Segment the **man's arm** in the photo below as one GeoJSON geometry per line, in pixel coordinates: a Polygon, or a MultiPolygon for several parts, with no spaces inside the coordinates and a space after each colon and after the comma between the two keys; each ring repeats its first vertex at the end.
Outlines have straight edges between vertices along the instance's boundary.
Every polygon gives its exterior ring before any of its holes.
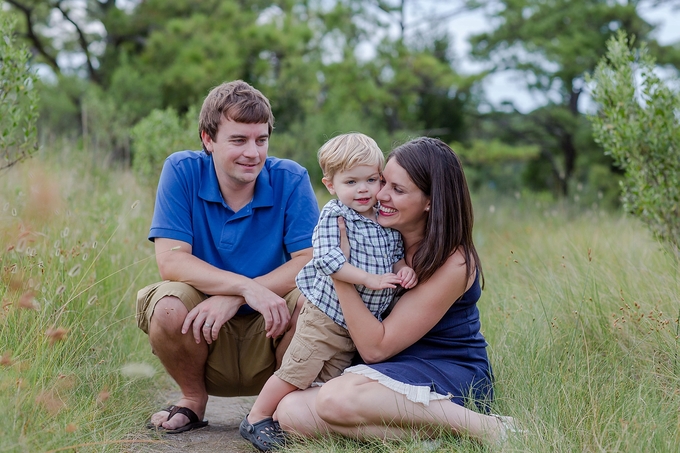
{"type": "Polygon", "coordinates": [[[253,292],[254,282],[281,297],[295,288],[295,278],[297,274],[310,260],[312,256],[312,247],[291,254],[291,260],[269,273],[253,279],[231,272],[220,269],[192,255],[192,246],[186,242],[164,238],[155,238],[155,247],[157,262],[161,278],[165,280],[180,281],[186,283],[207,294],[216,295],[236,295],[244,297],[253,292]]]}
{"type": "Polygon", "coordinates": [[[232,307],[225,306],[226,301],[240,305],[246,304],[263,315],[268,336],[275,337],[283,333],[291,318],[285,300],[265,285],[269,285],[276,291],[294,287],[295,268],[304,266],[304,253],[296,253],[294,265],[288,266],[290,261],[274,271],[262,277],[260,282],[232,272],[222,270],[192,255],[192,247],[187,242],[164,238],[155,238],[155,246],[158,268],[163,279],[184,282],[207,294],[215,296],[241,296],[228,298],[212,298],[196,307],[188,314],[183,330],[187,331],[194,321],[216,320],[224,324],[235,312],[232,307]]]}
{"type": "Polygon", "coordinates": [[[263,285],[257,284],[251,279],[238,274],[220,269],[192,255],[192,248],[190,244],[177,240],[165,238],[155,238],[155,249],[157,263],[161,279],[184,282],[207,294],[214,295],[231,295],[242,296],[249,302],[248,298],[257,297],[258,293],[266,289],[263,285]]]}
{"type": "Polygon", "coordinates": [[[269,273],[254,279],[256,281],[278,295],[282,297],[295,288],[295,279],[297,275],[306,264],[312,259],[313,249],[310,247],[291,254],[291,260],[280,266],[276,269],[269,273]]]}

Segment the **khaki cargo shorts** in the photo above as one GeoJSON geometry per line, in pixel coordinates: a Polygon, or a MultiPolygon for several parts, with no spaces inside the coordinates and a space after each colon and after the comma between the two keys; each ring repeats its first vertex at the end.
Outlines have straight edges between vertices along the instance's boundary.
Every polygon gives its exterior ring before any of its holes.
{"type": "Polygon", "coordinates": [[[325,382],[340,375],[350,364],[356,352],[356,348],[347,330],[337,324],[328,316],[312,303],[305,299],[304,303],[298,318],[295,335],[284,356],[281,367],[274,374],[281,379],[301,389],[306,389],[314,382],[325,382]]]}
{"type": "MultiPolygon", "coordinates": [[[[266,338],[264,317],[256,313],[235,316],[222,327],[216,341],[208,345],[209,353],[205,371],[206,386],[208,394],[218,396],[240,396],[257,395],[269,377],[274,373],[276,366],[275,349],[281,339],[266,338]]],[[[149,323],[159,300],[167,296],[178,297],[189,311],[206,299],[206,295],[185,283],[170,281],[164,281],[147,286],[139,291],[137,297],[136,319],[139,328],[148,334],[149,323]]],[[[300,292],[297,288],[284,296],[290,313],[294,311],[300,292]]]]}

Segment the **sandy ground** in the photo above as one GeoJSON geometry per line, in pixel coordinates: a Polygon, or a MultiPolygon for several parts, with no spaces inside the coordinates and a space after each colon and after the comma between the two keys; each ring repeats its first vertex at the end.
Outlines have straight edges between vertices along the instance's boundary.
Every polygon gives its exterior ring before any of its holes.
{"type": "MultiPolygon", "coordinates": [[[[130,444],[129,452],[142,453],[168,453],[173,452],[206,453],[218,452],[227,453],[254,453],[258,451],[241,437],[238,431],[239,424],[254,402],[255,397],[243,397],[225,398],[210,396],[206,409],[205,418],[209,421],[209,425],[205,428],[174,435],[159,435],[150,430],[147,435],[130,444]]],[[[168,399],[168,405],[176,402],[179,398],[180,394],[171,394],[168,399]]]]}

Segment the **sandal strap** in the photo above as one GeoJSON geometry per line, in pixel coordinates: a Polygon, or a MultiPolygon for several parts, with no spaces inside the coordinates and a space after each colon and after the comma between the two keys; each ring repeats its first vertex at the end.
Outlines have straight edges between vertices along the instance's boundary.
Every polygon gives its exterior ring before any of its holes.
{"type": "Polygon", "coordinates": [[[195,423],[199,421],[197,414],[192,410],[186,407],[172,405],[172,406],[168,407],[169,415],[167,420],[169,420],[178,413],[184,415],[189,419],[189,423],[195,423]]]}

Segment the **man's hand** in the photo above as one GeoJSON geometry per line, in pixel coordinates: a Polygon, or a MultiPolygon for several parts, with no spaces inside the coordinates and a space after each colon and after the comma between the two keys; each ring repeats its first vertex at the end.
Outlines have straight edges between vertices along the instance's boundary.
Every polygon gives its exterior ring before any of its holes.
{"type": "Polygon", "coordinates": [[[239,308],[244,302],[243,298],[239,296],[213,296],[208,298],[196,306],[188,313],[182,326],[181,334],[185,334],[192,329],[194,338],[197,344],[201,342],[201,337],[205,338],[205,341],[210,344],[217,339],[221,327],[235,315],[239,308]]]}
{"type": "Polygon", "coordinates": [[[285,332],[290,320],[290,314],[285,300],[260,284],[255,283],[249,286],[243,294],[247,304],[252,308],[263,315],[265,322],[266,336],[273,338],[280,336],[285,332]]]}

